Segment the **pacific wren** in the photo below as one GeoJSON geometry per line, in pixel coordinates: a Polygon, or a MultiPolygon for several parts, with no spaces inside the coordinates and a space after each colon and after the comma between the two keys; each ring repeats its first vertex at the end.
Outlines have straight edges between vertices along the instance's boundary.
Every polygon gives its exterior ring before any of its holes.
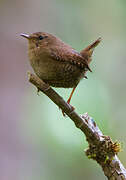
{"type": "Polygon", "coordinates": [[[70,46],[61,41],[60,39],[51,34],[43,32],[37,32],[30,35],[24,34],[20,35],[28,39],[28,45],[29,43],[28,52],[30,63],[33,69],[37,76],[45,82],[54,87],[73,88],[73,89],[69,98],[67,102],[70,103],[71,98],[76,87],[82,78],[87,78],[85,74],[88,70],[91,71],[89,65],[94,48],[100,43],[101,39],[101,38],[98,39],[79,53],[70,46]]]}

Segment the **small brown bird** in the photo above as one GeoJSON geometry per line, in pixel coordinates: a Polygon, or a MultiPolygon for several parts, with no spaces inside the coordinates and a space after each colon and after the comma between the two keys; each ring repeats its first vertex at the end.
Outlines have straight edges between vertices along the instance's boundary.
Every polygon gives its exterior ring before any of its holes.
{"type": "Polygon", "coordinates": [[[87,78],[85,74],[88,70],[91,71],[89,65],[94,48],[100,43],[101,39],[101,38],[98,39],[86,48],[81,51],[80,53],[75,50],[70,46],[61,41],[60,39],[51,34],[43,32],[37,32],[30,35],[24,34],[23,33],[20,35],[28,39],[28,45],[29,43],[28,52],[30,63],[35,72],[37,76],[45,82],[54,87],[73,88],[73,89],[67,102],[70,103],[70,101],[75,89],[82,78],[87,78]]]}

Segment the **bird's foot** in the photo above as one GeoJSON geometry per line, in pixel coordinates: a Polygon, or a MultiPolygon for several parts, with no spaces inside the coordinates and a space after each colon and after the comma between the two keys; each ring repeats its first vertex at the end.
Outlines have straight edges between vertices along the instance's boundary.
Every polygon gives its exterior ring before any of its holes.
{"type": "MultiPolygon", "coordinates": [[[[70,105],[68,101],[67,102],[69,105],[71,109],[71,113],[70,111],[71,114],[75,109],[72,105],[70,105]]],[[[66,115],[64,111],[62,109],[62,113],[65,118],[66,116],[66,115]]]]}

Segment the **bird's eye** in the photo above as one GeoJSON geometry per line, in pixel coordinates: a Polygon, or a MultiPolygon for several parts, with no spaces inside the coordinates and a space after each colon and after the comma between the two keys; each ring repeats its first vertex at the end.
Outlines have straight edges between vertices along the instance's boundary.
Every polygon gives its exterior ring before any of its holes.
{"type": "Polygon", "coordinates": [[[40,40],[44,39],[44,37],[40,35],[39,37],[39,41],[40,40]]]}

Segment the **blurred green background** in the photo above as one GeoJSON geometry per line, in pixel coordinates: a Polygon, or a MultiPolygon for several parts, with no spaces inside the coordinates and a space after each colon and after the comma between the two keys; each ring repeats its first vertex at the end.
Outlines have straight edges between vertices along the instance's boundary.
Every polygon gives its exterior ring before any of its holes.
{"type": "MultiPolygon", "coordinates": [[[[0,80],[1,84],[0,89],[1,108],[0,119],[0,180],[79,180],[90,179],[97,180],[106,179],[101,169],[94,161],[90,160],[85,156],[84,151],[87,147],[87,143],[85,138],[80,130],[76,129],[72,121],[68,118],[64,118],[56,105],[51,102],[44,94],[40,93],[37,97],[36,88],[29,83],[27,77],[27,70],[32,71],[28,61],[27,52],[27,41],[18,35],[21,33],[30,33],[38,31],[46,31],[54,34],[70,45],[74,48],[79,51],[101,36],[103,40],[95,50],[91,67],[94,73],[88,73],[88,80],[82,80],[78,86],[72,99],[72,104],[80,115],[86,112],[95,119],[98,125],[105,135],[110,135],[115,140],[120,141],[123,145],[123,150],[118,156],[126,168],[126,113],[126,19],[126,0],[108,0],[104,1],[98,0],[93,1],[91,0],[26,0],[0,0],[0,80]]],[[[56,89],[57,92],[66,99],[67,99],[72,89],[56,89]]]]}

